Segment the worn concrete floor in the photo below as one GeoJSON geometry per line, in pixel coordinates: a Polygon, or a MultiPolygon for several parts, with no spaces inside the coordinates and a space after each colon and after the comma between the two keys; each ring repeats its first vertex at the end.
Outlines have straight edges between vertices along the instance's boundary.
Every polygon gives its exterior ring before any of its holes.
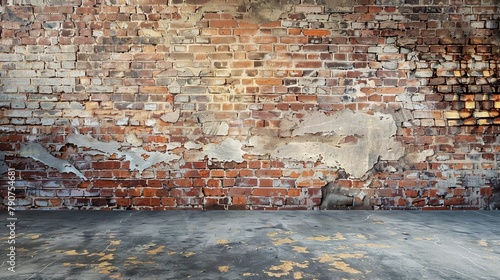
{"type": "MultiPolygon", "coordinates": [[[[2,228],[0,279],[233,279],[500,279],[500,212],[490,211],[448,212],[396,211],[278,211],[274,212],[236,211],[99,212],[95,211],[18,211],[15,233],[16,249],[16,265],[15,274],[7,269],[11,266],[6,262],[8,231],[2,228]]],[[[7,213],[2,212],[0,218],[7,224],[7,213]]]]}

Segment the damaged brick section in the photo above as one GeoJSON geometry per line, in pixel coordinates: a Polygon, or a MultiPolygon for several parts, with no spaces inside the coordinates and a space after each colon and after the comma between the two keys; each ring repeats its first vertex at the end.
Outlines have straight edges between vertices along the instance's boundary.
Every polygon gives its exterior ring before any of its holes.
{"type": "MultiPolygon", "coordinates": [[[[3,0],[0,9],[0,174],[5,174],[9,168],[15,168],[18,209],[456,209],[496,209],[500,207],[498,171],[500,167],[500,6],[497,0],[351,0],[214,0],[3,0]]],[[[8,183],[3,175],[0,188],[5,207],[8,183]]]]}

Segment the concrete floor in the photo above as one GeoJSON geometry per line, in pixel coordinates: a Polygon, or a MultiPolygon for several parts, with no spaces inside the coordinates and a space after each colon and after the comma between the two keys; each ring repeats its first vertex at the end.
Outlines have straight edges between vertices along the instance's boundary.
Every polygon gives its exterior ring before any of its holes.
{"type": "MultiPolygon", "coordinates": [[[[6,257],[9,252],[8,231],[3,227],[0,279],[239,279],[500,279],[500,212],[490,211],[445,212],[399,211],[281,211],[271,212],[249,211],[171,211],[162,212],[48,211],[18,211],[15,233],[16,249],[16,273],[10,272],[6,257]]],[[[8,216],[2,211],[0,218],[8,225],[8,216]]]]}

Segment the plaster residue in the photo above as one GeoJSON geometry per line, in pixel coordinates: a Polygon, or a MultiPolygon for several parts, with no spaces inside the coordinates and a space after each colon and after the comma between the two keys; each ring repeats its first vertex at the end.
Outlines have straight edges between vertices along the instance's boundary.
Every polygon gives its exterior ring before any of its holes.
{"type": "Polygon", "coordinates": [[[434,155],[435,154],[434,150],[430,149],[428,149],[421,152],[408,153],[405,157],[405,161],[406,160],[411,163],[414,163],[423,162],[429,157],[434,155]]]}
{"type": "Polygon", "coordinates": [[[242,143],[238,141],[231,138],[226,138],[222,143],[218,144],[209,144],[203,147],[203,154],[207,156],[209,160],[216,160],[224,162],[229,162],[234,161],[239,163],[243,162],[243,157],[246,152],[242,150],[242,143]]]}
{"type": "Polygon", "coordinates": [[[66,160],[55,157],[51,154],[41,145],[37,143],[30,143],[22,146],[19,152],[21,157],[29,157],[42,163],[52,168],[57,169],[61,173],[72,173],[76,175],[82,179],[87,180],[87,178],[77,169],[70,163],[66,160]]]}
{"type": "Polygon", "coordinates": [[[287,159],[297,161],[320,161],[330,167],[343,168],[353,177],[360,178],[379,160],[397,160],[404,155],[404,146],[394,138],[397,128],[393,117],[388,114],[376,113],[372,114],[355,112],[348,110],[344,110],[331,115],[327,115],[321,112],[302,112],[303,118],[296,117],[299,114],[289,115],[280,125],[282,138],[277,139],[269,136],[255,136],[249,139],[248,147],[252,147],[252,153],[258,155],[270,154],[271,158],[280,160],[287,159]]]}
{"type": "Polygon", "coordinates": [[[120,157],[124,157],[126,161],[130,161],[130,169],[139,171],[140,173],[151,166],[164,162],[168,163],[169,162],[180,159],[180,156],[174,154],[159,152],[149,152],[141,147],[133,147],[125,151],[121,151],[122,147],[120,143],[115,141],[105,142],[100,141],[88,135],[84,135],[74,134],[67,137],[67,142],[77,145],[79,147],[84,147],[90,149],[84,153],[98,155],[104,154],[110,156],[114,154],[120,157]]]}

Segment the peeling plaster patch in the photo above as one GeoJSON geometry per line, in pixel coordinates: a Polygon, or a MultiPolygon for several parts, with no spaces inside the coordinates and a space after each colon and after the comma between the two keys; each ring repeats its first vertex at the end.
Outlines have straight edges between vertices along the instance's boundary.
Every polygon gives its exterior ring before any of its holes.
{"type": "Polygon", "coordinates": [[[295,116],[289,116],[280,128],[284,134],[292,135],[293,138],[278,139],[266,136],[255,136],[250,138],[247,146],[252,147],[251,153],[258,155],[268,154],[274,159],[288,159],[298,161],[320,161],[330,167],[344,168],[352,177],[361,178],[379,160],[397,160],[404,155],[404,146],[394,139],[397,128],[392,116],[388,114],[377,113],[373,114],[361,113],[356,113],[349,110],[344,110],[332,115],[326,115],[320,112],[304,113],[304,117],[301,121],[295,116]],[[355,161],[352,155],[357,155],[355,161]],[[287,129],[291,133],[286,133],[287,129]]]}
{"type": "Polygon", "coordinates": [[[180,110],[175,110],[175,111],[167,113],[161,116],[160,119],[165,122],[172,123],[174,123],[178,121],[180,117],[180,110]]]}
{"type": "Polygon", "coordinates": [[[57,169],[61,173],[72,173],[76,175],[81,179],[88,180],[83,174],[70,163],[66,160],[61,159],[57,158],[52,155],[41,145],[37,143],[31,143],[26,145],[22,145],[19,153],[21,157],[29,157],[40,162],[52,168],[57,169]]]}
{"type": "Polygon", "coordinates": [[[131,134],[127,134],[125,138],[126,141],[133,146],[137,147],[142,145],[143,143],[144,142],[140,139],[136,137],[138,136],[134,133],[129,133],[131,134]]]}
{"type": "Polygon", "coordinates": [[[435,154],[434,150],[430,149],[428,149],[421,152],[408,153],[405,157],[405,161],[406,160],[411,163],[413,163],[424,162],[427,158],[428,157],[432,156],[435,154]]]}
{"type": "Polygon", "coordinates": [[[242,143],[236,140],[230,138],[226,138],[222,143],[218,144],[210,144],[206,145],[203,149],[204,154],[211,160],[216,160],[225,162],[229,162],[234,161],[239,163],[243,162],[243,155],[247,154],[242,149],[242,143]]]}
{"type": "Polygon", "coordinates": [[[210,122],[203,124],[203,133],[207,135],[212,135],[223,136],[228,135],[229,129],[229,125],[225,122],[210,122]]]}
{"type": "Polygon", "coordinates": [[[189,150],[198,150],[203,148],[203,145],[202,145],[198,143],[196,143],[192,141],[189,141],[184,144],[184,147],[189,150]]]}
{"type": "Polygon", "coordinates": [[[95,155],[104,153],[109,155],[118,154],[120,153],[119,149],[121,148],[121,144],[115,141],[106,142],[102,142],[88,135],[75,134],[67,136],[67,142],[72,143],[78,146],[89,148],[92,150],[86,153],[95,155]]]}
{"type": "Polygon", "coordinates": [[[169,162],[180,159],[180,156],[167,153],[155,152],[149,152],[140,147],[136,148],[132,148],[128,151],[120,151],[121,145],[117,141],[103,142],[99,141],[87,135],[69,135],[67,141],[81,147],[92,149],[90,151],[86,151],[86,153],[95,155],[102,154],[112,155],[115,154],[120,157],[125,157],[125,160],[130,161],[130,166],[132,170],[136,170],[142,173],[145,169],[162,162],[169,162]]]}

